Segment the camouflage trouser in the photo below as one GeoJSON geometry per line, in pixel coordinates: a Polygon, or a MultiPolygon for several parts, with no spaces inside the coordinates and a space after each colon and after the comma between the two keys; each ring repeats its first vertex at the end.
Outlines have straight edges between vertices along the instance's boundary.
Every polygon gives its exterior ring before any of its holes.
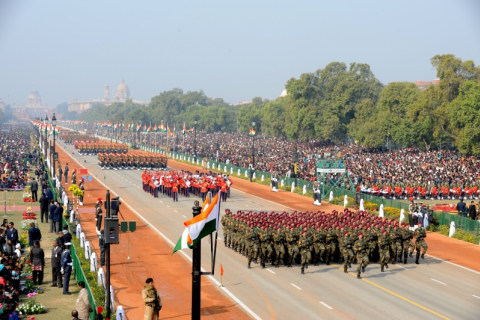
{"type": "Polygon", "coordinates": [[[368,266],[369,262],[369,259],[367,254],[362,252],[360,252],[356,255],[358,267],[357,268],[357,274],[360,274],[361,272],[362,267],[364,267],[368,266]]]}
{"type": "Polygon", "coordinates": [[[374,241],[369,241],[368,243],[367,254],[368,254],[370,258],[371,256],[375,250],[376,248],[376,242],[374,241]]]}
{"type": "Polygon", "coordinates": [[[403,241],[403,255],[405,259],[407,259],[409,251],[413,253],[414,249],[415,251],[415,246],[413,242],[410,240],[407,240],[403,241]]]}
{"type": "Polygon", "coordinates": [[[399,241],[398,241],[396,242],[391,243],[390,247],[392,251],[392,253],[391,257],[394,262],[400,254],[401,256],[402,250],[401,242],[399,241]]]}
{"type": "Polygon", "coordinates": [[[420,254],[421,248],[423,248],[423,254],[426,254],[428,247],[425,241],[423,240],[419,240],[421,241],[416,241],[416,260],[418,261],[420,254]]]}
{"type": "Polygon", "coordinates": [[[301,250],[301,270],[304,270],[305,266],[311,261],[311,252],[310,248],[305,248],[301,250]]]}
{"type": "Polygon", "coordinates": [[[330,260],[333,255],[335,254],[336,250],[336,246],[335,242],[331,242],[326,245],[326,261],[328,264],[330,260]]]}
{"type": "Polygon", "coordinates": [[[230,240],[228,240],[230,237],[230,233],[227,231],[225,231],[224,234],[224,242],[225,246],[228,246],[228,241],[230,240]]]}
{"type": "MultiPolygon", "coordinates": [[[[267,257],[269,253],[269,245],[266,243],[262,243],[261,245],[260,254],[260,258],[262,265],[265,264],[267,257]]],[[[271,248],[270,246],[270,250],[271,252],[271,248]]]]}
{"type": "Polygon", "coordinates": [[[355,257],[351,248],[343,248],[341,252],[342,252],[342,254],[344,262],[343,267],[344,265],[344,270],[346,270],[348,266],[349,263],[353,262],[355,257]]]}
{"type": "Polygon", "coordinates": [[[282,259],[284,262],[285,264],[285,248],[283,243],[281,244],[275,244],[275,247],[274,245],[276,255],[275,264],[277,267],[280,263],[280,259],[282,259]]]}
{"type": "Polygon", "coordinates": [[[296,243],[290,243],[286,246],[288,246],[288,264],[291,265],[293,261],[297,256],[299,253],[299,249],[296,243]]]}
{"type": "Polygon", "coordinates": [[[380,265],[382,269],[389,261],[390,259],[390,252],[388,248],[389,247],[384,247],[386,248],[382,248],[379,250],[380,258],[380,265]]]}
{"type": "Polygon", "coordinates": [[[315,258],[315,262],[319,262],[321,257],[322,258],[323,258],[325,254],[326,248],[324,244],[320,242],[315,242],[313,248],[314,246],[315,258]]]}
{"type": "Polygon", "coordinates": [[[258,245],[254,242],[250,242],[248,246],[247,247],[248,255],[247,253],[248,261],[248,262],[249,267],[252,260],[256,260],[258,256],[258,245]]]}

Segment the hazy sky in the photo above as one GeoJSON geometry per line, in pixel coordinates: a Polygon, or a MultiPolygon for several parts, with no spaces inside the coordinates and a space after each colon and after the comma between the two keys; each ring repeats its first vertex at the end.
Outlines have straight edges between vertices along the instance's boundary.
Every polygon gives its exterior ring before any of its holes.
{"type": "Polygon", "coordinates": [[[103,99],[104,84],[109,83],[111,98],[123,77],[135,99],[148,101],[160,92],[176,87],[189,91],[203,89],[207,96],[224,98],[228,103],[251,99],[257,96],[273,99],[280,94],[289,78],[322,68],[333,61],[368,63],[376,76],[384,83],[395,81],[432,80],[436,75],[430,64],[430,59],[437,54],[451,53],[465,60],[473,60],[480,65],[480,0],[357,1],[207,1],[98,1],[0,0],[0,97],[8,104],[26,103],[29,92],[35,87],[41,94],[43,103],[54,105],[76,99],[103,99]]]}

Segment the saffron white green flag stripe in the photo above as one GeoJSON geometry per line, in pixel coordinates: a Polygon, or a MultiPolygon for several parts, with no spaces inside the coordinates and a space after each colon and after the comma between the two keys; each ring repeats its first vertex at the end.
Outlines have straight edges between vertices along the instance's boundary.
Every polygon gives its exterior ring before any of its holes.
{"type": "Polygon", "coordinates": [[[179,250],[187,248],[192,249],[196,244],[199,241],[204,237],[212,233],[218,229],[220,206],[221,192],[218,192],[211,202],[207,199],[202,207],[202,213],[183,223],[186,227],[186,228],[177,243],[172,254],[179,250]]]}

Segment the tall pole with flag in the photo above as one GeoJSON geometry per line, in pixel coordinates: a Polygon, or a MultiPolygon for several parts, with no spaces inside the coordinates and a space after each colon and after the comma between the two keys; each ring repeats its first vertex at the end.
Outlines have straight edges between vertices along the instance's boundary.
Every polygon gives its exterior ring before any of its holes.
{"type": "MultiPolygon", "coordinates": [[[[214,265],[212,265],[212,273],[201,272],[201,239],[206,236],[211,235],[213,232],[218,230],[219,220],[221,191],[216,194],[214,198],[210,201],[210,197],[207,198],[202,207],[199,207],[199,202],[195,200],[193,210],[193,218],[183,223],[186,227],[175,247],[173,253],[179,250],[189,248],[193,250],[192,261],[192,319],[200,320],[201,300],[201,275],[214,274],[214,265]]],[[[213,257],[213,262],[215,261],[215,257],[213,257]]]]}

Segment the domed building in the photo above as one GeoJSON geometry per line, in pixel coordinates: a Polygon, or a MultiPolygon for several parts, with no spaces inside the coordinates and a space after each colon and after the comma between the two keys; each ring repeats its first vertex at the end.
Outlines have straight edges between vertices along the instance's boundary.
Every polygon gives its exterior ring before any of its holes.
{"type": "Polygon", "coordinates": [[[80,113],[91,108],[96,105],[101,105],[108,106],[116,102],[125,102],[128,100],[132,100],[133,103],[139,105],[147,105],[148,102],[133,100],[130,92],[129,88],[123,80],[118,86],[115,95],[111,101],[110,98],[110,92],[108,83],[104,86],[104,99],[94,99],[90,100],[80,101],[76,98],[72,99],[72,100],[68,105],[68,111],[72,111],[80,113]]]}
{"type": "Polygon", "coordinates": [[[125,84],[124,80],[121,81],[123,82],[119,84],[117,88],[116,95],[115,93],[114,101],[121,102],[123,102],[129,99],[131,99],[129,87],[125,84]]]}
{"type": "Polygon", "coordinates": [[[41,97],[38,91],[34,89],[29,95],[28,98],[27,107],[30,108],[37,108],[41,106],[41,97]]]}
{"type": "Polygon", "coordinates": [[[50,115],[57,111],[55,106],[49,106],[46,104],[42,105],[41,95],[35,88],[28,96],[27,104],[17,105],[14,104],[11,108],[14,116],[18,119],[28,120],[29,119],[39,117],[45,117],[46,114],[50,115]]]}

